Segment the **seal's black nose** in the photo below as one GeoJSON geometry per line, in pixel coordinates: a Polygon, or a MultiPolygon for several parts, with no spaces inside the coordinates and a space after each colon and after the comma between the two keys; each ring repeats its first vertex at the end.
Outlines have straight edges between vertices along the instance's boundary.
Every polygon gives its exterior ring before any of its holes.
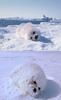
{"type": "Polygon", "coordinates": [[[35,31],[33,31],[33,34],[35,34],[35,31]]]}
{"type": "Polygon", "coordinates": [[[36,35],[35,38],[36,40],[38,37],[38,35],[36,35]]]}

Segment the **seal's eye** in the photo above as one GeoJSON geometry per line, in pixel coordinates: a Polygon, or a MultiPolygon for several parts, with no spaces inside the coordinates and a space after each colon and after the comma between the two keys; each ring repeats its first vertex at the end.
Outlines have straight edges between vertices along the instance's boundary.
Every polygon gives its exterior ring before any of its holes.
{"type": "Polygon", "coordinates": [[[38,87],[38,91],[39,90],[42,88],[38,87]]]}
{"type": "Polygon", "coordinates": [[[35,33],[35,31],[33,31],[33,36],[35,33]]]}
{"type": "Polygon", "coordinates": [[[38,37],[38,35],[36,35],[35,38],[36,40],[38,37]]]}
{"type": "Polygon", "coordinates": [[[34,84],[37,84],[36,81],[33,81],[34,84]]]}
{"type": "Polygon", "coordinates": [[[33,91],[35,94],[37,92],[36,88],[34,88],[33,91]]]}

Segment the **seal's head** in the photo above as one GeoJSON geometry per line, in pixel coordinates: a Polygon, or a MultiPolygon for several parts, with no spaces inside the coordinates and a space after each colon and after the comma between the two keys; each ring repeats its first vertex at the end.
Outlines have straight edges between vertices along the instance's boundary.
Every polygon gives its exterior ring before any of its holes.
{"type": "Polygon", "coordinates": [[[28,24],[24,24],[21,28],[21,26],[18,26],[17,31],[17,35],[18,33],[19,37],[22,37],[23,39],[35,41],[39,41],[40,39],[40,31],[36,26],[31,23],[26,23],[28,24]]]}

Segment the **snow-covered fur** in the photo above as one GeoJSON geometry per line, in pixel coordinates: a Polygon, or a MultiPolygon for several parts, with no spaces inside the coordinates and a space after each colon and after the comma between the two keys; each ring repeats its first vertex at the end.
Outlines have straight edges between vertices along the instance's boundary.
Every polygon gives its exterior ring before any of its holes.
{"type": "Polygon", "coordinates": [[[22,38],[26,40],[39,41],[40,39],[40,31],[37,27],[36,29],[36,26],[31,23],[27,23],[23,25],[21,25],[23,26],[19,25],[16,31],[16,33],[19,38],[22,38]]]}
{"type": "Polygon", "coordinates": [[[23,95],[29,95],[35,97],[36,96],[44,90],[46,86],[46,77],[43,71],[39,65],[35,63],[29,63],[25,64],[11,74],[10,77],[11,78],[14,85],[20,90],[20,94],[23,95]]]}

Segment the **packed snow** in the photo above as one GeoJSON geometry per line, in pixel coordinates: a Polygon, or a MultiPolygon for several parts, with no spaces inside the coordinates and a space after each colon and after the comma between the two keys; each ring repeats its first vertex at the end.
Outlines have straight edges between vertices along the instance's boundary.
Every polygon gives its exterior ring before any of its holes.
{"type": "MultiPolygon", "coordinates": [[[[42,22],[39,24],[33,24],[33,25],[36,29],[37,27],[40,32],[41,38],[40,36],[40,41],[36,41],[26,40],[20,37],[19,39],[16,34],[17,27],[19,27],[19,25],[10,25],[6,27],[0,27],[0,50],[4,50],[15,51],[19,50],[17,51],[30,50],[40,51],[43,50],[61,50],[61,23],[47,22],[42,22]]],[[[25,24],[27,23],[24,23],[20,24],[20,26],[22,29],[23,25],[27,25],[25,24]]]]}
{"type": "MultiPolygon", "coordinates": [[[[0,52],[0,67],[1,65],[0,70],[0,100],[2,100],[2,96],[4,93],[3,91],[2,93],[2,88],[5,88],[1,85],[4,85],[5,87],[6,91],[5,92],[6,96],[7,94],[9,89],[9,93],[7,97],[5,97],[5,99],[3,100],[61,100],[61,52],[45,52],[47,51],[43,52],[29,51],[25,51],[23,52],[0,52]],[[36,98],[35,98],[28,96],[24,96],[20,95],[20,91],[17,91],[17,88],[14,88],[14,86],[11,81],[9,83],[9,78],[7,82],[6,79],[15,69],[16,69],[20,66],[21,66],[26,63],[32,62],[32,60],[35,64],[36,62],[39,66],[40,65],[44,72],[46,76],[47,80],[47,85],[43,93],[42,93],[36,98]],[[11,87],[7,87],[7,90],[6,88],[7,84],[10,86],[12,87],[10,88],[11,87]]],[[[24,67],[26,67],[25,65],[24,67]]]]}

